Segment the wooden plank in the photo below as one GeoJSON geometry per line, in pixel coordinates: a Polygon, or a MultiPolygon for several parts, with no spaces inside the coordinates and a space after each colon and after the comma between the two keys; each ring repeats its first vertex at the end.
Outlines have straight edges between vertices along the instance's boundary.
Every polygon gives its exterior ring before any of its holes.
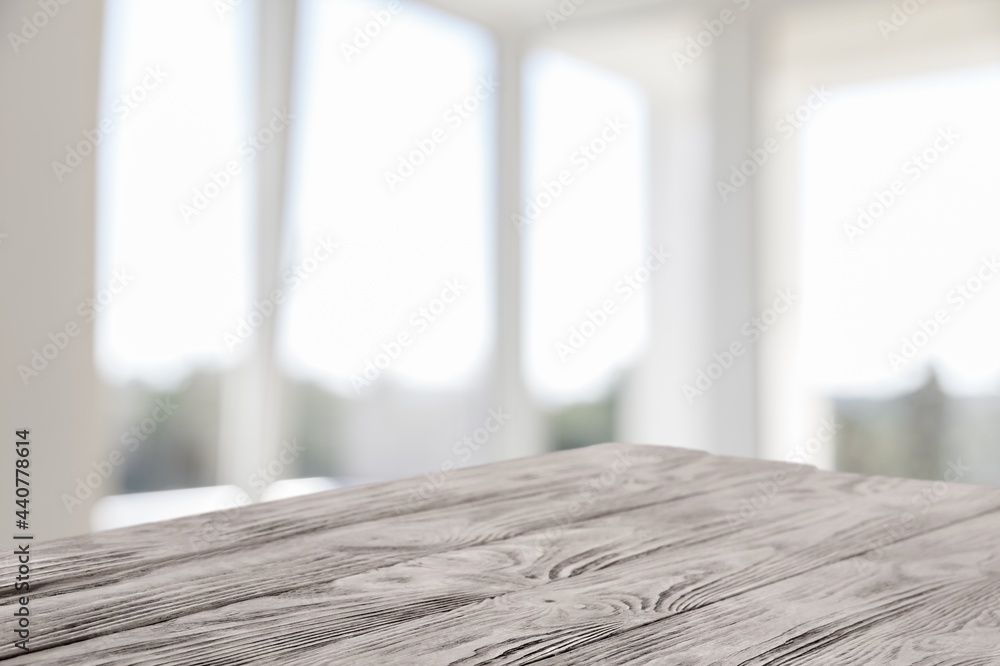
{"type": "MultiPolygon", "coordinates": [[[[895,494],[897,508],[843,500],[841,515],[814,516],[804,513],[795,530],[784,526],[779,534],[768,534],[765,524],[757,541],[734,538],[675,551],[657,551],[617,569],[603,569],[586,576],[555,581],[538,590],[517,591],[471,607],[416,620],[316,650],[301,657],[285,660],[286,664],[327,663],[404,663],[409,662],[469,664],[521,664],[571,650],[575,660],[576,650],[591,643],[603,644],[608,638],[670,615],[681,615],[868,552],[874,539],[893,528],[908,500],[906,494],[895,494]],[[874,517],[864,516],[864,510],[877,512],[874,517]]],[[[965,487],[955,488],[956,499],[933,506],[923,520],[897,543],[1000,509],[1000,493],[965,487]]]]}
{"type": "MultiPolygon", "coordinates": [[[[460,608],[514,590],[529,589],[556,580],[623,565],[641,573],[640,584],[645,584],[647,567],[668,566],[694,581],[700,568],[719,550],[719,542],[734,538],[727,507],[739,504],[749,491],[739,487],[671,503],[649,506],[574,525],[538,551],[537,534],[428,558],[349,578],[299,594],[263,598],[116,635],[108,643],[92,644],[89,649],[118,657],[109,663],[139,663],[145,656],[170,654],[174,663],[198,663],[198,659],[224,651],[226,663],[251,663],[265,653],[287,657],[319,643],[329,646],[339,639],[371,631],[374,616],[380,628],[452,609],[466,617],[467,610],[460,608]],[[282,638],[296,636],[295,643],[282,647],[282,638]],[[175,648],[182,644],[188,661],[175,648]],[[628,564],[645,556],[641,566],[628,564]]],[[[830,493],[845,494],[848,499],[882,499],[867,509],[882,521],[863,528],[858,538],[865,541],[889,528],[901,507],[902,489],[915,483],[890,479],[875,480],[844,475],[820,475],[822,483],[801,481],[811,472],[806,473],[776,496],[769,520],[743,523],[738,529],[746,532],[726,545],[751,552],[755,557],[720,561],[716,572],[735,566],[722,580],[743,580],[745,585],[763,585],[790,572],[767,566],[775,562],[808,567],[820,565],[809,548],[784,553],[801,542],[802,523],[822,522],[833,544],[824,546],[835,559],[841,531],[863,523],[858,507],[830,502],[830,493]],[[775,535],[785,532],[784,538],[776,542],[775,535]]],[[[677,600],[672,611],[682,613],[701,596],[711,598],[713,581],[701,580],[696,593],[677,600]]],[[[72,663],[79,655],[67,650],[53,653],[54,663],[72,663]]],[[[471,623],[496,627],[499,617],[471,623]]],[[[434,655],[406,649],[406,658],[422,654],[429,659],[434,655]]],[[[309,655],[325,663],[329,654],[309,655]]],[[[433,634],[448,635],[444,629],[434,628],[433,634]]],[[[722,584],[722,592],[740,588],[722,584]]],[[[982,492],[975,489],[961,489],[963,494],[982,492]]],[[[935,517],[949,520],[953,513],[935,517]]]]}
{"type": "MultiPolygon", "coordinates": [[[[110,581],[181,559],[195,559],[356,524],[449,507],[488,504],[498,499],[534,498],[563,489],[572,492],[597,470],[609,469],[618,454],[631,452],[641,465],[653,455],[665,468],[705,457],[703,452],[663,447],[651,452],[640,447],[611,444],[488,465],[454,470],[445,476],[440,486],[421,496],[428,479],[420,477],[320,493],[288,501],[250,505],[235,511],[221,511],[46,543],[34,564],[40,583],[36,592],[66,593],[83,579],[110,581]]],[[[13,560],[6,555],[0,562],[0,575],[8,576],[15,568],[13,560]]],[[[0,591],[0,600],[14,596],[14,591],[5,586],[0,591]]]]}
{"type": "Polygon", "coordinates": [[[891,666],[943,664],[994,666],[1000,662],[1000,512],[993,513],[894,543],[873,560],[849,558],[728,600],[649,623],[604,641],[536,662],[548,666],[564,664],[730,664],[742,666],[833,664],[875,664],[891,666]]]}
{"type": "Polygon", "coordinates": [[[496,466],[461,471],[421,506],[393,507],[421,480],[386,483],[384,497],[374,488],[297,499],[245,510],[231,523],[235,536],[246,530],[247,542],[227,539],[197,553],[177,556],[177,536],[205,519],[174,521],[164,529],[123,530],[108,538],[108,550],[124,559],[94,567],[92,561],[69,562],[74,553],[95,556],[101,549],[91,538],[60,543],[46,561],[56,578],[31,603],[39,651],[19,656],[5,645],[0,655],[15,664],[254,664],[423,664],[879,664],[1000,664],[996,638],[1000,547],[1000,491],[953,485],[934,495],[928,482],[819,472],[799,466],[722,458],[672,449],[612,445],[496,466]],[[612,473],[612,463],[624,451],[633,463],[612,473]],[[139,533],[149,553],[127,543],[130,532],[139,533]],[[306,524],[281,531],[297,514],[306,524]]]}
{"type": "MultiPolygon", "coordinates": [[[[82,654],[105,653],[122,663],[137,662],[150,653],[170,653],[174,663],[194,663],[224,646],[226,663],[249,663],[289,635],[298,636],[295,652],[312,646],[306,635],[327,643],[371,630],[373,617],[377,617],[379,627],[467,605],[513,590],[543,585],[552,579],[582,574],[591,568],[607,566],[617,558],[640,557],[645,551],[704,539],[703,526],[691,524],[686,517],[711,508],[716,502],[713,495],[691,495],[667,504],[644,505],[627,513],[629,522],[622,524],[622,512],[575,523],[548,536],[535,532],[459,550],[445,552],[316,585],[301,591],[243,601],[208,611],[184,615],[175,620],[72,645],[69,650],[49,650],[52,663],[73,663],[82,654]],[[178,661],[177,646],[183,644],[192,661],[178,661]],[[232,618],[243,618],[237,625],[232,618]],[[677,529],[664,530],[666,524],[677,529]]],[[[730,527],[720,516],[712,530],[721,538],[729,534],[730,527]]],[[[734,502],[748,490],[736,485],[726,489],[734,502]]],[[[294,652],[282,650],[283,658],[294,652]]]]}
{"type": "MultiPolygon", "coordinates": [[[[760,462],[719,470],[717,460],[703,454],[636,447],[600,447],[588,451],[589,466],[579,464],[562,484],[551,478],[527,500],[516,492],[511,498],[498,497],[492,486],[480,491],[491,499],[484,501],[469,489],[445,487],[441,496],[455,493],[466,502],[442,500],[443,507],[402,516],[304,532],[281,541],[252,542],[240,549],[221,549],[142,568],[89,575],[84,565],[77,565],[78,574],[56,586],[45,586],[31,600],[42,622],[36,650],[155,623],[257,597],[272,596],[424,556],[508,538],[532,531],[559,529],[562,524],[650,503],[669,501],[771,477],[776,465],[760,462]],[[633,463],[620,474],[609,474],[623,451],[633,463]],[[234,572],[254,585],[234,583],[234,572]],[[175,584],[179,581],[198,581],[196,588],[175,584]],[[128,614],[120,613],[123,603],[134,609],[128,614]],[[578,514],[569,513],[579,504],[578,514]]],[[[523,460],[520,475],[538,474],[530,469],[534,459],[523,460]]],[[[260,522],[256,516],[246,517],[255,531],[260,522]]],[[[2,646],[0,656],[12,654],[10,646],[2,646]]],[[[35,577],[43,580],[47,572],[42,568],[35,577]]],[[[293,500],[286,504],[302,506],[306,503],[293,500]]],[[[64,559],[58,559],[59,566],[68,567],[64,559]]]]}

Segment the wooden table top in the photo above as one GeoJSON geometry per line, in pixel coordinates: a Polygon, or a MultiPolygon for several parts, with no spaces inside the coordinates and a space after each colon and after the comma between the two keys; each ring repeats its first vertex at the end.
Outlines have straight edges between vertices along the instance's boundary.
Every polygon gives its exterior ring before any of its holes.
{"type": "MultiPolygon", "coordinates": [[[[33,546],[30,653],[23,653],[5,639],[0,654],[12,664],[282,664],[286,666],[332,664],[488,664],[843,665],[1000,666],[1000,489],[824,472],[798,465],[721,457],[664,447],[605,445],[449,472],[434,479],[412,479],[352,488],[33,546]]],[[[2,612],[10,627],[15,559],[3,560],[2,612]]]]}

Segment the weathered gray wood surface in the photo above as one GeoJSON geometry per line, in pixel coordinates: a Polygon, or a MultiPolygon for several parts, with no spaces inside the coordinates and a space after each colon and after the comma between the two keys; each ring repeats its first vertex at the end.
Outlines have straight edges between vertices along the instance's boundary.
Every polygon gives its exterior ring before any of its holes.
{"type": "MultiPolygon", "coordinates": [[[[605,445],[453,472],[440,487],[420,498],[413,493],[426,479],[396,481],[244,508],[233,514],[211,514],[35,546],[32,562],[32,652],[24,655],[5,640],[0,655],[12,664],[291,664],[661,664],[678,666],[812,664],[1000,666],[1000,490],[824,472],[802,466],[718,457],[665,447],[605,445]]],[[[5,584],[0,592],[10,638],[13,588],[5,584]]],[[[13,580],[14,560],[3,558],[3,580],[13,580]]]]}

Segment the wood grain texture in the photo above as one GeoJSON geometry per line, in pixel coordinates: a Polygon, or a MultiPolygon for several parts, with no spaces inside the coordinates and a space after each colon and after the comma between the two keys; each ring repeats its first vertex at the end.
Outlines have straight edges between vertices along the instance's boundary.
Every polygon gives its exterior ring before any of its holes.
{"type": "MultiPolygon", "coordinates": [[[[5,641],[0,656],[12,664],[641,664],[762,666],[768,664],[1000,665],[1000,491],[969,486],[822,472],[804,466],[720,457],[667,447],[606,445],[452,472],[437,489],[416,478],[242,508],[231,515],[211,514],[35,546],[32,576],[32,653],[24,654],[5,641]]],[[[11,618],[12,587],[0,593],[4,616],[11,618]]],[[[8,555],[2,562],[3,575],[12,579],[15,562],[8,555]]]]}

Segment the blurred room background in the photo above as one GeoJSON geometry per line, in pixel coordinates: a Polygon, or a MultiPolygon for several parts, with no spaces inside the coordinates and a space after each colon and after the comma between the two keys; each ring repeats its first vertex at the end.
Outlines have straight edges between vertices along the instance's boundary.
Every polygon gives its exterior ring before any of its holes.
{"type": "Polygon", "coordinates": [[[1000,484],[1000,5],[990,0],[723,0],[12,0],[0,6],[7,45],[0,50],[0,250],[4,424],[32,430],[37,530],[53,537],[371,481],[421,475],[439,486],[456,467],[615,440],[793,461],[846,471],[937,479],[957,468],[964,483],[1000,484]]]}

